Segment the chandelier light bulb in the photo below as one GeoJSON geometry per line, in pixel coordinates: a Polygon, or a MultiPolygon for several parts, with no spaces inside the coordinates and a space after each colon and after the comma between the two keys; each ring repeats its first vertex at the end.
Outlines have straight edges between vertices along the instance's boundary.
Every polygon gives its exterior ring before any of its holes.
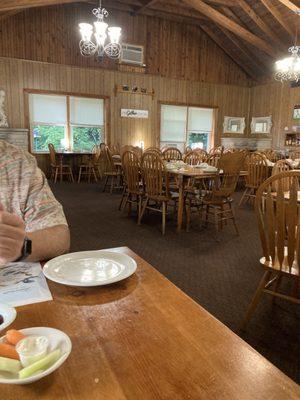
{"type": "Polygon", "coordinates": [[[108,27],[108,33],[112,44],[118,44],[120,39],[121,33],[121,28],[119,27],[110,27],[109,29],[108,27]]]}
{"type": "Polygon", "coordinates": [[[82,40],[86,42],[90,41],[93,33],[93,26],[91,24],[85,23],[80,23],[79,25],[80,31],[82,38],[82,40]]]}

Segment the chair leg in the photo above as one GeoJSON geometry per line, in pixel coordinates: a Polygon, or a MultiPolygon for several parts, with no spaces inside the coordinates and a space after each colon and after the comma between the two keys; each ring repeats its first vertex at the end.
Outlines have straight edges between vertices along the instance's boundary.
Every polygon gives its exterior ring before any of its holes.
{"type": "Polygon", "coordinates": [[[73,172],[71,166],[69,166],[69,174],[71,182],[74,183],[75,179],[74,181],[74,178],[73,172]]]}
{"type": "Polygon", "coordinates": [[[191,211],[191,200],[189,199],[187,199],[187,203],[185,209],[186,207],[186,232],[189,232],[190,227],[191,211]]]}
{"type": "Polygon", "coordinates": [[[93,177],[94,175],[95,182],[99,182],[98,181],[95,169],[96,168],[92,167],[93,177]]]}
{"type": "Polygon", "coordinates": [[[108,183],[109,176],[106,176],[105,182],[103,190],[104,193],[106,189],[106,187],[108,183]]]}
{"type": "Polygon", "coordinates": [[[113,192],[114,186],[114,181],[115,179],[114,178],[116,177],[112,176],[111,181],[110,194],[114,193],[113,192]]]}
{"type": "Polygon", "coordinates": [[[167,202],[163,201],[162,206],[163,207],[162,214],[162,234],[165,235],[166,218],[166,203],[167,202]]]}
{"type": "Polygon", "coordinates": [[[246,196],[247,194],[248,196],[248,188],[246,188],[244,192],[238,205],[239,208],[242,204],[246,196]]]}
{"type": "Polygon", "coordinates": [[[141,221],[145,212],[146,208],[148,204],[149,200],[150,199],[146,198],[144,203],[142,209],[138,223],[139,226],[141,223],[141,221]]]}
{"type": "Polygon", "coordinates": [[[122,194],[122,196],[119,206],[118,210],[121,211],[122,209],[123,203],[126,193],[126,187],[124,187],[122,194]]]}
{"type": "Polygon", "coordinates": [[[82,170],[82,166],[80,166],[78,178],[78,183],[80,183],[81,179],[82,170]]]}
{"type": "Polygon", "coordinates": [[[130,217],[132,212],[132,195],[133,194],[129,193],[127,201],[128,203],[128,217],[130,217]]]}
{"type": "Polygon", "coordinates": [[[266,284],[270,277],[271,273],[272,272],[266,271],[265,272],[258,286],[254,296],[247,310],[246,315],[240,327],[241,330],[245,330],[256,308],[261,297],[266,284]]]}
{"type": "Polygon", "coordinates": [[[209,205],[206,205],[206,210],[205,221],[205,225],[207,228],[208,224],[209,212],[209,205]]]}
{"type": "Polygon", "coordinates": [[[232,207],[232,205],[233,204],[229,203],[229,206],[231,213],[233,223],[237,236],[239,236],[239,231],[236,223],[234,211],[232,207]]]}
{"type": "Polygon", "coordinates": [[[138,223],[140,226],[140,217],[142,209],[142,196],[140,195],[138,195],[138,200],[137,198],[138,204],[138,223]]]}

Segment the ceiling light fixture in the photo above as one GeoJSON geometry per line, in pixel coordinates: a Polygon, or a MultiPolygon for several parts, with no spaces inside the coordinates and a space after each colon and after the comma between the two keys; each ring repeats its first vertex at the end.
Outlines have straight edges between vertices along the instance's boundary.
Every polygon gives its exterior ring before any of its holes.
{"type": "Polygon", "coordinates": [[[88,23],[80,23],[79,28],[81,35],[79,46],[82,56],[89,57],[94,56],[97,58],[101,58],[105,55],[113,59],[117,59],[120,58],[122,48],[120,44],[121,31],[121,27],[109,27],[107,23],[103,20],[109,16],[109,12],[104,8],[103,9],[101,0],[99,2],[99,7],[92,10],[93,15],[98,19],[94,22],[94,26],[88,23]],[[108,35],[110,41],[106,44],[108,35]],[[91,38],[94,36],[95,41],[91,38]]]}
{"type": "MultiPolygon", "coordinates": [[[[296,82],[300,81],[300,46],[297,45],[298,37],[298,19],[296,25],[296,29],[295,42],[294,46],[290,47],[288,50],[291,56],[280,60],[275,63],[275,70],[276,68],[275,76],[275,80],[283,82],[286,81],[292,82],[296,82]]],[[[300,14],[300,10],[298,10],[294,13],[299,16],[300,14]]]]}

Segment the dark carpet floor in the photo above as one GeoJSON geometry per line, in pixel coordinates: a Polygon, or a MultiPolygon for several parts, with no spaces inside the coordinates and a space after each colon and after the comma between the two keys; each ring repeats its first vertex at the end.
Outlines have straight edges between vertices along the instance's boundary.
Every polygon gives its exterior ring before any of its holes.
{"type": "Polygon", "coordinates": [[[261,250],[254,212],[250,206],[244,206],[236,212],[240,235],[236,236],[231,226],[226,226],[223,232],[217,234],[212,226],[205,230],[194,217],[191,232],[177,235],[175,221],[169,219],[165,238],[160,233],[160,215],[151,214],[145,217],[142,226],[138,227],[134,218],[128,218],[126,213],[118,212],[120,194],[103,194],[98,184],[71,184],[65,183],[53,186],[54,193],[62,203],[70,226],[72,242],[72,251],[91,250],[122,246],[127,246],[146,260],[176,285],[241,337],[294,380],[300,383],[300,311],[298,306],[279,299],[273,305],[269,296],[265,295],[247,329],[247,333],[240,333],[238,327],[263,272],[258,260],[261,255],[261,250]]]}

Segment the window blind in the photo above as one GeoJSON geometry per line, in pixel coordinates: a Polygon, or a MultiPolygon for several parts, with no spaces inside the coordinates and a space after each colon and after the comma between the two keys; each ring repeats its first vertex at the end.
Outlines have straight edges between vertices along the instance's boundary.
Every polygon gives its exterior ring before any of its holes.
{"type": "Polygon", "coordinates": [[[102,99],[87,98],[79,97],[70,97],[70,122],[72,125],[87,126],[102,126],[104,123],[104,100],[102,99]]]}
{"type": "Polygon", "coordinates": [[[29,94],[30,119],[31,123],[52,124],[63,124],[63,125],[67,124],[67,109],[66,96],[53,95],[33,94],[29,94]]]}
{"type": "Polygon", "coordinates": [[[179,106],[162,105],[161,110],[161,141],[164,142],[172,141],[173,142],[186,142],[186,131],[187,111],[187,107],[179,106]]]}

